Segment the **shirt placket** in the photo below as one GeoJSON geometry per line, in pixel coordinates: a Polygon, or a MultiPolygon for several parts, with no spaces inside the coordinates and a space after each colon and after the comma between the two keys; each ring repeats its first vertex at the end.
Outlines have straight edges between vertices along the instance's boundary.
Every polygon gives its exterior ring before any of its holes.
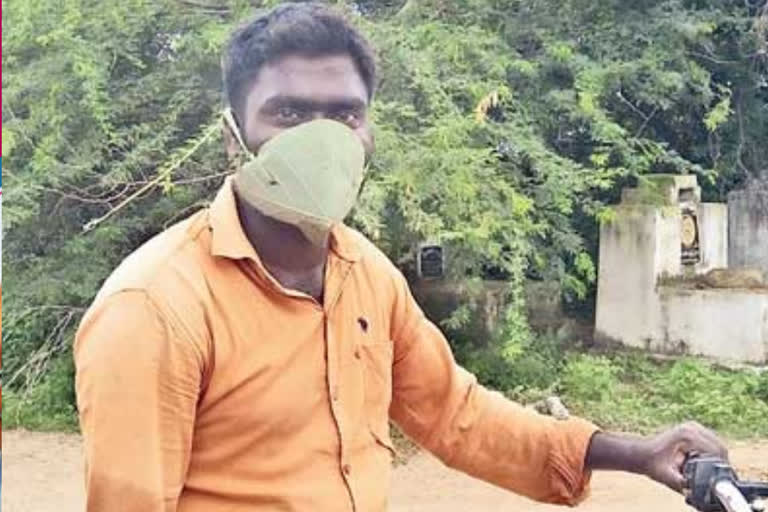
{"type": "Polygon", "coordinates": [[[327,381],[332,415],[336,426],[339,439],[339,468],[346,485],[350,498],[351,507],[353,511],[357,510],[351,479],[353,470],[349,458],[346,426],[344,422],[343,405],[340,390],[342,384],[341,366],[342,352],[343,348],[340,342],[340,333],[335,333],[332,318],[333,310],[341,294],[344,282],[351,272],[352,264],[330,257],[326,282],[326,300],[324,306],[324,332],[327,361],[327,381]]]}
{"type": "Polygon", "coordinates": [[[350,499],[351,510],[355,512],[357,508],[351,480],[353,469],[349,460],[347,445],[347,433],[345,428],[342,401],[340,394],[340,388],[342,383],[341,368],[342,348],[339,337],[333,328],[332,313],[341,295],[345,281],[351,272],[354,263],[340,259],[330,252],[327,263],[324,287],[325,300],[322,306],[311,297],[303,293],[285,289],[277,280],[268,273],[260,263],[254,263],[251,267],[255,278],[264,280],[266,285],[271,287],[278,292],[295,299],[311,301],[314,305],[323,311],[323,329],[327,366],[327,384],[331,411],[339,439],[339,468],[346,486],[350,499]]]}

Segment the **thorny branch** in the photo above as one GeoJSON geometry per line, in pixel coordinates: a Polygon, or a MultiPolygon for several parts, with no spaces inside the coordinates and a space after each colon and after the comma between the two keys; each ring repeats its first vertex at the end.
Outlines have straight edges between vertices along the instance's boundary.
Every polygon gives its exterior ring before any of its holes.
{"type": "Polygon", "coordinates": [[[45,373],[48,364],[53,357],[65,348],[65,336],[70,325],[80,312],[73,308],[69,308],[60,318],[44,342],[18,370],[13,375],[7,383],[3,383],[4,386],[11,386],[23,376],[27,390],[40,381],[45,373]]]}
{"type": "Polygon", "coordinates": [[[173,173],[178,168],[212,137],[220,128],[220,123],[217,121],[209,125],[201,137],[183,154],[166,168],[161,170],[155,177],[119,203],[102,216],[91,220],[83,226],[83,232],[87,233],[125,207],[130,203],[148,192],[152,189],[168,179],[173,173]]]}

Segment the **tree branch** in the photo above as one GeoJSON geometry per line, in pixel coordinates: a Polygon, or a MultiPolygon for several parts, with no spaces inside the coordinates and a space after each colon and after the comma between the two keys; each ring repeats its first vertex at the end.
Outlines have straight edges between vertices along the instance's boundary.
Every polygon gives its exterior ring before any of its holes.
{"type": "Polygon", "coordinates": [[[89,232],[97,226],[121,210],[133,201],[140,197],[169,178],[176,169],[180,166],[205,143],[221,128],[218,120],[208,126],[206,130],[200,138],[182,155],[176,161],[171,163],[167,168],[158,172],[157,176],[133,193],[119,204],[100,217],[87,222],[83,227],[83,233],[89,232]]]}
{"type": "Polygon", "coordinates": [[[716,64],[725,65],[732,65],[739,64],[745,59],[735,60],[726,60],[720,59],[712,55],[709,55],[695,51],[689,50],[687,53],[692,56],[701,58],[707,60],[716,64]]]}
{"type": "Polygon", "coordinates": [[[35,144],[23,128],[20,121],[11,107],[7,103],[3,105],[3,109],[7,110],[11,117],[15,121],[19,121],[20,127],[19,125],[18,131],[22,137],[33,149],[37,147],[35,144]]]}
{"type": "Polygon", "coordinates": [[[743,162],[742,156],[745,143],[745,136],[744,131],[741,98],[741,94],[737,94],[736,111],[738,123],[738,127],[739,141],[736,152],[736,160],[739,167],[749,179],[753,175],[743,162]]]}
{"type": "Polygon", "coordinates": [[[643,122],[636,134],[634,138],[639,138],[642,133],[645,129],[650,121],[656,114],[658,110],[658,106],[655,106],[650,114],[646,114],[632,103],[622,94],[621,90],[616,92],[616,96],[634,112],[642,118],[643,122]]]}
{"type": "Polygon", "coordinates": [[[67,329],[75,315],[75,311],[69,311],[61,317],[44,342],[33,354],[13,375],[7,383],[4,383],[5,386],[12,386],[21,376],[25,376],[27,381],[27,388],[31,384],[39,380],[45,370],[48,362],[63,346],[62,340],[67,329]]]}
{"type": "Polygon", "coordinates": [[[400,9],[394,16],[395,19],[400,19],[404,18],[408,15],[410,11],[413,11],[416,6],[416,0],[407,0],[404,4],[400,9]]]}
{"type": "Polygon", "coordinates": [[[651,120],[656,114],[659,108],[660,107],[656,106],[651,113],[645,120],[635,135],[635,138],[639,138],[651,120]]]}

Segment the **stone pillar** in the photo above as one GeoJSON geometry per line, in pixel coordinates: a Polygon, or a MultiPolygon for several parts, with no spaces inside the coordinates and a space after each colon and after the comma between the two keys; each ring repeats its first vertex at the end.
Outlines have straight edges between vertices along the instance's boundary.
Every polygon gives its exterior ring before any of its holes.
{"type": "Polygon", "coordinates": [[[595,341],[600,344],[611,344],[615,342],[644,349],[647,341],[659,337],[659,300],[655,289],[661,273],[672,273],[679,264],[679,240],[670,246],[672,256],[668,258],[659,242],[659,234],[667,224],[680,225],[665,218],[655,206],[639,205],[620,205],[614,208],[615,219],[601,225],[595,341]]]}
{"type": "Polygon", "coordinates": [[[744,190],[731,192],[728,197],[729,223],[729,267],[752,267],[759,268],[768,275],[768,189],[751,188],[744,190]]]}
{"type": "Polygon", "coordinates": [[[701,260],[695,270],[696,274],[704,274],[713,269],[724,268],[728,267],[728,206],[721,203],[700,203],[698,210],[698,223],[700,238],[700,246],[701,260]]]}

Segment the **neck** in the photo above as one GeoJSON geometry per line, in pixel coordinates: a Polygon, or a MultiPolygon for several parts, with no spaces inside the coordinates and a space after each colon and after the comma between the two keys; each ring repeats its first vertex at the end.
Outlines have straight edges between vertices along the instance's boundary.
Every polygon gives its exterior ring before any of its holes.
{"type": "Polygon", "coordinates": [[[263,264],[269,269],[276,269],[290,273],[304,273],[309,272],[325,264],[328,253],[328,243],[321,247],[310,242],[297,227],[266,216],[237,197],[238,213],[246,236],[258,254],[263,264]]]}

